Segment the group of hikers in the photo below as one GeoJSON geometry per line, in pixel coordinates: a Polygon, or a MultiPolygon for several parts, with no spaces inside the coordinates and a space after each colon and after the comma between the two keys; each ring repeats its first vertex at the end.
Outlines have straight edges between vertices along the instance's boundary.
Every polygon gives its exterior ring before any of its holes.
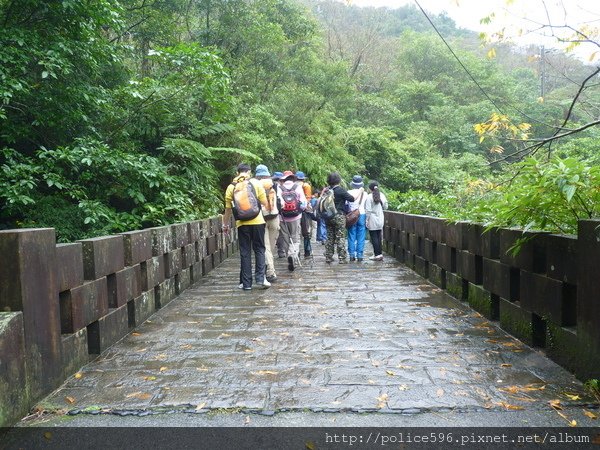
{"type": "Polygon", "coordinates": [[[252,250],[255,256],[254,280],[257,286],[267,289],[277,278],[274,261],[275,252],[281,258],[287,258],[289,271],[293,271],[300,265],[301,241],[305,257],[312,257],[311,239],[314,221],[316,224],[316,240],[325,245],[325,260],[327,264],[333,263],[335,251],[340,264],[364,260],[364,247],[368,228],[374,253],[369,260],[382,261],[382,233],[384,222],[384,211],[387,207],[387,200],[376,181],[370,181],[366,192],[362,176],[356,175],[352,178],[350,191],[341,186],[341,176],[334,171],[327,176],[327,185],[321,190],[313,190],[302,171],[270,172],[264,164],[258,165],[253,176],[249,165],[243,163],[237,166],[237,174],[225,192],[225,212],[223,216],[223,231],[229,234],[232,215],[236,220],[241,263],[239,289],[251,290],[253,285],[252,266],[252,250]]]}

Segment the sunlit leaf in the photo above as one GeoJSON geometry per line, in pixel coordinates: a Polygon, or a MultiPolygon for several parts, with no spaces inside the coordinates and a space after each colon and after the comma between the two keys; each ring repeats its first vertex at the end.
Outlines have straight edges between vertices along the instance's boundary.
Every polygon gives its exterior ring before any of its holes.
{"type": "Polygon", "coordinates": [[[561,401],[557,399],[556,399],[548,402],[551,407],[556,410],[562,410],[561,401]]]}
{"type": "Polygon", "coordinates": [[[585,415],[589,418],[593,420],[595,420],[599,417],[597,415],[590,411],[584,409],[583,411],[584,415],[585,415]]]}
{"type": "Polygon", "coordinates": [[[76,402],[76,399],[72,397],[68,396],[64,398],[66,399],[65,400],[70,404],[72,404],[76,402]]]}

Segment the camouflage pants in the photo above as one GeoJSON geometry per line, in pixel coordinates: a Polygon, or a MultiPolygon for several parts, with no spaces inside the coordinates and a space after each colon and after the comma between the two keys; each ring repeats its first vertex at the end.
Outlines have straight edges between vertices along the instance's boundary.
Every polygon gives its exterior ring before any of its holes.
{"type": "Polygon", "coordinates": [[[334,218],[326,223],[327,233],[327,239],[325,245],[325,256],[327,261],[332,261],[335,248],[337,248],[338,257],[340,261],[347,259],[346,238],[345,215],[340,213],[338,213],[334,218]]]}

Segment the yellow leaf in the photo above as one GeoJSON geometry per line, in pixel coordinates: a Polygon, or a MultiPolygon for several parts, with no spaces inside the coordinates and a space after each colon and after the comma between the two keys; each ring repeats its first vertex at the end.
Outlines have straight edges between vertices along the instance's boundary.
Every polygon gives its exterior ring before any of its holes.
{"type": "Polygon", "coordinates": [[[76,402],[75,398],[68,396],[64,398],[66,399],[65,400],[70,404],[72,404],[76,402]]]}
{"type": "Polygon", "coordinates": [[[132,332],[131,335],[134,336],[139,336],[142,335],[138,332],[132,332]]]}
{"type": "Polygon", "coordinates": [[[391,376],[395,376],[395,373],[394,372],[390,370],[386,370],[387,375],[391,376]]]}
{"type": "Polygon", "coordinates": [[[159,371],[162,372],[166,371],[167,369],[168,371],[168,367],[164,366],[163,366],[161,367],[160,367],[159,371]]]}
{"type": "Polygon", "coordinates": [[[565,393],[564,395],[570,399],[570,400],[575,401],[580,400],[581,398],[579,395],[575,394],[569,394],[565,393]]]}
{"type": "Polygon", "coordinates": [[[576,420],[572,420],[569,422],[569,426],[572,427],[576,427],[577,425],[577,424],[576,420]]]}
{"type": "Polygon", "coordinates": [[[154,376],[148,376],[144,377],[144,380],[148,381],[152,381],[156,380],[156,377],[154,376]]]}
{"type": "Polygon", "coordinates": [[[562,408],[560,400],[556,399],[548,402],[551,407],[556,410],[562,410],[562,408]]]}
{"type": "Polygon", "coordinates": [[[206,403],[207,402],[202,402],[204,403],[199,404],[195,409],[198,411],[203,409],[205,407],[206,403]]]}
{"type": "Polygon", "coordinates": [[[75,379],[81,379],[83,375],[81,374],[83,373],[79,372],[74,375],[75,379]]]}
{"type": "Polygon", "coordinates": [[[593,52],[590,56],[588,60],[590,62],[594,60],[595,59],[598,52],[599,51],[594,51],[596,52],[593,52]]]}
{"type": "Polygon", "coordinates": [[[583,411],[585,416],[586,415],[589,418],[593,420],[595,420],[599,417],[598,416],[590,411],[584,409],[583,411]]]}
{"type": "Polygon", "coordinates": [[[502,366],[500,367],[507,368],[512,367],[512,364],[505,363],[500,365],[502,366]]]}
{"type": "Polygon", "coordinates": [[[497,404],[509,410],[523,410],[524,408],[520,406],[514,405],[504,402],[499,402],[497,404]]]}
{"type": "Polygon", "coordinates": [[[309,441],[305,443],[305,448],[308,450],[316,450],[316,447],[314,443],[310,441],[309,441]]]}
{"type": "Polygon", "coordinates": [[[489,59],[494,59],[496,57],[496,53],[495,48],[491,48],[487,53],[488,60],[489,59]]]}
{"type": "Polygon", "coordinates": [[[408,390],[408,386],[406,385],[402,385],[398,387],[398,390],[403,391],[404,391],[408,390]]]}

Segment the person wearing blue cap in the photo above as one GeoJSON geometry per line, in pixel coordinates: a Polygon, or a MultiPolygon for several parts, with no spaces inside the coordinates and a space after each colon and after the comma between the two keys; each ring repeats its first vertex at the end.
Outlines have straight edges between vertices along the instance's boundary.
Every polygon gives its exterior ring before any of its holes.
{"type": "Polygon", "coordinates": [[[359,219],[348,228],[348,252],[350,260],[362,262],[364,257],[364,249],[366,237],[366,215],[365,204],[367,197],[365,192],[363,180],[360,175],[355,175],[352,179],[351,185],[352,189],[347,192],[355,198],[355,201],[349,203],[348,208],[349,211],[359,210],[359,219]]]}
{"type": "Polygon", "coordinates": [[[268,207],[262,207],[262,213],[266,223],[265,228],[265,251],[266,273],[266,280],[273,283],[277,278],[274,263],[273,254],[275,250],[275,246],[279,235],[280,228],[279,211],[280,211],[278,199],[279,195],[278,189],[279,189],[278,183],[272,179],[267,166],[261,164],[256,167],[255,176],[260,182],[265,190],[268,207]]]}

